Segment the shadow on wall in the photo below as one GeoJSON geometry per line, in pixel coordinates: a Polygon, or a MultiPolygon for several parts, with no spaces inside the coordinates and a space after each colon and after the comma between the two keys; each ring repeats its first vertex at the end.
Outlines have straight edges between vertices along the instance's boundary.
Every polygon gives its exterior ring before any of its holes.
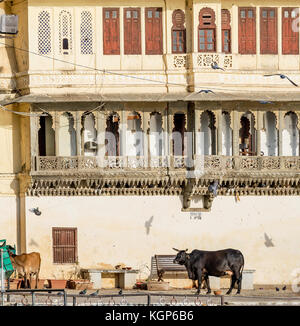
{"type": "Polygon", "coordinates": [[[153,223],[154,216],[151,216],[149,220],[146,220],[145,225],[146,230],[146,234],[149,235],[151,226],[152,226],[152,221],[153,223]]]}
{"type": "Polygon", "coordinates": [[[266,247],[275,247],[275,245],[273,243],[271,237],[270,239],[266,233],[264,233],[265,242],[264,243],[266,247]]]}

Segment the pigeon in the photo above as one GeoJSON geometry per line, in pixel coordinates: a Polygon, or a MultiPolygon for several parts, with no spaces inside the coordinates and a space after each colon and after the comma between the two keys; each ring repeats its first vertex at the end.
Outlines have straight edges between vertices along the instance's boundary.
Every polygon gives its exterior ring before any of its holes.
{"type": "Polygon", "coordinates": [[[261,104],[273,104],[273,102],[269,101],[265,101],[263,100],[258,102],[261,104]]]}
{"type": "Polygon", "coordinates": [[[121,288],[118,294],[121,295],[123,294],[123,292],[121,288]]]}
{"type": "Polygon", "coordinates": [[[280,290],[277,286],[276,289],[277,292],[280,290]]]}
{"type": "Polygon", "coordinates": [[[97,296],[99,292],[99,290],[97,290],[97,291],[92,293],[92,294],[89,295],[91,296],[97,296]]]}
{"type": "Polygon", "coordinates": [[[80,292],[78,293],[81,295],[85,295],[87,293],[87,289],[85,289],[80,292]]]}
{"type": "Polygon", "coordinates": [[[41,214],[41,213],[38,208],[39,207],[31,209],[28,210],[38,216],[42,215],[41,214]]]}
{"type": "Polygon", "coordinates": [[[204,93],[206,94],[210,93],[215,94],[212,90],[208,89],[208,90],[203,89],[201,90],[196,94],[204,93]]]}
{"type": "Polygon", "coordinates": [[[282,289],[283,291],[286,290],[286,286],[284,284],[284,287],[282,289]]]}
{"type": "Polygon", "coordinates": [[[60,292],[56,294],[59,296],[62,296],[63,294],[64,293],[60,292]]]}
{"type": "Polygon", "coordinates": [[[298,87],[298,85],[291,80],[288,76],[281,74],[270,74],[268,75],[264,75],[265,77],[276,76],[280,76],[281,79],[288,79],[294,86],[298,87]]]}
{"type": "Polygon", "coordinates": [[[215,181],[211,184],[210,184],[208,188],[209,192],[213,193],[215,198],[217,196],[218,182],[219,181],[215,181]]]}
{"type": "Polygon", "coordinates": [[[217,63],[215,62],[214,61],[211,65],[212,69],[216,70],[220,69],[219,70],[225,71],[223,68],[219,67],[217,63]]]}

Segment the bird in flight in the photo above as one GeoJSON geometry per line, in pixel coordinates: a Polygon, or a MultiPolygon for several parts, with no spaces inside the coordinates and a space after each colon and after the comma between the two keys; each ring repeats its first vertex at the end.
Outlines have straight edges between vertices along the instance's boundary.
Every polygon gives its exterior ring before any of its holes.
{"type": "Polygon", "coordinates": [[[264,75],[265,77],[276,76],[280,76],[281,79],[288,79],[290,82],[291,83],[295,86],[298,87],[298,85],[294,82],[287,76],[283,74],[267,74],[269,75],[264,75]]]}
{"type": "Polygon", "coordinates": [[[200,90],[197,94],[204,93],[206,94],[210,93],[215,94],[213,91],[208,89],[209,90],[205,90],[204,89],[200,90]]]}
{"type": "Polygon", "coordinates": [[[223,68],[219,67],[217,63],[215,62],[214,61],[211,65],[212,69],[216,70],[220,69],[219,70],[225,71],[223,68]]]}

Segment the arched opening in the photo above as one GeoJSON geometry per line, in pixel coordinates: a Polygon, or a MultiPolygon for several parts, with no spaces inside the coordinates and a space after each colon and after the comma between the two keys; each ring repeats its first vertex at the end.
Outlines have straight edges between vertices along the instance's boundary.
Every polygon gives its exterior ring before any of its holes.
{"type": "Polygon", "coordinates": [[[205,111],[201,114],[200,123],[200,154],[203,155],[216,155],[216,136],[215,119],[213,113],[210,111],[205,111]]]}
{"type": "Polygon", "coordinates": [[[143,156],[143,141],[144,137],[142,128],[141,127],[141,117],[139,113],[135,111],[134,111],[130,113],[129,112],[127,119],[127,124],[126,145],[126,150],[127,156],[143,156]]]}
{"type": "Polygon", "coordinates": [[[120,119],[118,114],[114,113],[113,113],[108,116],[108,117],[106,121],[105,138],[105,149],[106,153],[104,154],[107,156],[119,156],[120,154],[120,142],[119,127],[120,119]]]}
{"type": "Polygon", "coordinates": [[[184,156],[186,152],[186,130],[185,126],[186,122],[186,118],[184,113],[175,113],[173,119],[174,127],[172,131],[172,135],[173,153],[174,156],[184,156]]]}
{"type": "Polygon", "coordinates": [[[88,114],[84,114],[82,117],[82,126],[83,124],[82,133],[83,151],[85,156],[96,156],[98,147],[97,144],[97,131],[95,127],[95,117],[92,112],[88,114]]]}
{"type": "Polygon", "coordinates": [[[299,154],[299,130],[297,126],[298,122],[298,118],[296,114],[293,112],[288,112],[284,117],[284,128],[282,134],[282,145],[283,155],[286,156],[298,156],[299,154]]]}
{"type": "Polygon", "coordinates": [[[59,123],[59,156],[77,156],[76,139],[76,132],[74,128],[74,119],[73,117],[70,113],[66,112],[60,116],[59,123]]]}
{"type": "Polygon", "coordinates": [[[272,112],[267,111],[269,112],[264,113],[263,120],[263,129],[261,135],[261,147],[262,155],[269,156],[277,156],[278,154],[278,131],[276,128],[276,115],[272,112]]]}
{"type": "Polygon", "coordinates": [[[153,156],[162,156],[164,151],[163,133],[162,124],[162,117],[160,113],[154,112],[156,113],[151,113],[150,118],[150,132],[149,137],[150,155],[153,156]]]}
{"type": "Polygon", "coordinates": [[[55,132],[53,128],[52,129],[53,121],[53,120],[51,116],[45,116],[47,117],[42,116],[41,118],[40,116],[40,128],[38,132],[39,154],[39,156],[55,156],[55,132]]]}
{"type": "Polygon", "coordinates": [[[231,127],[230,126],[230,116],[229,112],[223,111],[221,116],[222,134],[222,155],[231,156],[232,154],[232,134],[233,132],[231,127]]]}
{"type": "Polygon", "coordinates": [[[239,133],[240,142],[239,145],[240,155],[245,155],[250,156],[257,155],[256,152],[256,131],[254,127],[255,121],[254,115],[250,112],[245,112],[241,117],[240,124],[241,122],[241,127],[239,133]]]}

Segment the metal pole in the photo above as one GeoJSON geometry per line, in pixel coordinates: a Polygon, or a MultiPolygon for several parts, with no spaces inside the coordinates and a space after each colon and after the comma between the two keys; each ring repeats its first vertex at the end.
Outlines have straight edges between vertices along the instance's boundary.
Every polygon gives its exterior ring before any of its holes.
{"type": "Polygon", "coordinates": [[[147,294],[147,305],[150,306],[151,302],[151,298],[150,294],[147,294]]]}
{"type": "Polygon", "coordinates": [[[67,306],[67,294],[65,290],[64,293],[64,306],[67,306]]]}
{"type": "Polygon", "coordinates": [[[76,298],[77,297],[73,296],[73,306],[76,306],[76,298]]]}
{"type": "Polygon", "coordinates": [[[35,306],[35,293],[36,292],[32,291],[32,306],[35,306]]]}

